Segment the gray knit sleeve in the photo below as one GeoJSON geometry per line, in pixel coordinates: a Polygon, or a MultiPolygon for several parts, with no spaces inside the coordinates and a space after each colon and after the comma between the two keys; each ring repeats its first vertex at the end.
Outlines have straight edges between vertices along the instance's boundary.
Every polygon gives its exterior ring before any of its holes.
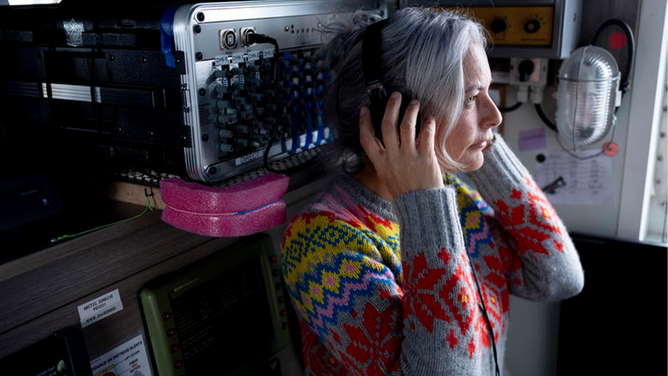
{"type": "Polygon", "coordinates": [[[406,193],[393,199],[393,207],[399,222],[403,281],[402,285],[404,306],[403,337],[401,344],[401,373],[405,375],[482,375],[490,373],[487,365],[492,360],[490,351],[483,351],[484,362],[471,361],[472,351],[470,334],[473,318],[479,315],[475,286],[471,278],[472,273],[466,257],[461,226],[459,220],[454,187],[448,187],[406,193]]]}
{"type": "Polygon", "coordinates": [[[584,276],[577,252],[564,225],[554,209],[526,169],[508,147],[501,137],[497,135],[493,146],[485,152],[485,162],[479,170],[467,174],[483,197],[494,210],[494,218],[498,225],[505,233],[511,251],[509,257],[516,259],[504,264],[521,267],[506,268],[505,272],[509,285],[510,292],[518,296],[534,300],[551,301],[563,299],[576,295],[582,290],[584,283],[584,276]]]}
{"type": "Polygon", "coordinates": [[[454,249],[463,249],[463,244],[461,227],[458,220],[458,213],[456,203],[456,191],[451,187],[410,192],[396,197],[393,201],[393,208],[399,222],[402,251],[413,249],[439,249],[444,246],[454,249]]]}

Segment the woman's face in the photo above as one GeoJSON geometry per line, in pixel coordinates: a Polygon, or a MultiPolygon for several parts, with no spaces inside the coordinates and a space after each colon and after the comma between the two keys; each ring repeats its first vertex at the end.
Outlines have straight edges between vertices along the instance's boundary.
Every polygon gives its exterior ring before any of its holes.
{"type": "Polygon", "coordinates": [[[464,58],[463,63],[465,95],[462,113],[445,143],[448,155],[455,161],[463,165],[462,171],[473,171],[479,169],[484,161],[483,152],[490,144],[493,137],[492,128],[499,125],[502,120],[501,114],[489,95],[489,87],[491,83],[491,73],[485,51],[479,43],[473,43],[464,58]]]}

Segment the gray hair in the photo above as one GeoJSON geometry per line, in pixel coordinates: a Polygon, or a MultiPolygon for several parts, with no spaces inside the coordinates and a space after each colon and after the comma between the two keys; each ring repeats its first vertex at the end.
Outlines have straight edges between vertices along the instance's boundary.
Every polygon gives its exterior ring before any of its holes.
{"type": "MultiPolygon", "coordinates": [[[[439,162],[443,165],[456,168],[461,167],[445,151],[445,141],[459,119],[465,98],[464,77],[462,62],[471,44],[479,43],[486,48],[485,32],[482,26],[462,13],[441,9],[412,7],[397,11],[383,28],[381,43],[382,52],[380,69],[383,73],[383,80],[387,93],[398,91],[420,101],[420,114],[423,119],[430,115],[445,121],[439,125],[436,151],[439,162]]],[[[338,146],[333,150],[337,159],[342,158],[345,172],[353,173],[359,171],[366,156],[359,142],[359,113],[361,108],[370,104],[362,72],[362,34],[368,25],[380,19],[379,14],[369,11],[358,11],[347,24],[339,23],[328,25],[325,32],[335,34],[325,48],[331,76],[327,85],[323,113],[326,124],[333,128],[338,146]]]]}

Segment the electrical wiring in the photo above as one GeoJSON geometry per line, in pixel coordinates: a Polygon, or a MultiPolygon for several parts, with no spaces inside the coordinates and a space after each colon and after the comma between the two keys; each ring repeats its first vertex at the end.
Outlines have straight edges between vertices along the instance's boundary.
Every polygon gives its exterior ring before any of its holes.
{"type": "MultiPolygon", "coordinates": [[[[279,62],[279,45],[276,39],[264,34],[255,33],[251,33],[247,35],[249,45],[260,43],[265,43],[272,44],[275,50],[273,58],[273,76],[275,99],[276,108],[280,108],[279,101],[279,89],[278,84],[280,80],[279,62]]],[[[296,166],[290,167],[286,169],[278,169],[272,168],[268,161],[269,151],[278,138],[279,132],[281,128],[280,124],[276,124],[276,125],[271,133],[267,146],[265,148],[263,155],[263,164],[265,169],[270,172],[289,175],[300,170],[302,170],[312,164],[317,156],[316,154],[308,160],[301,164],[296,166]]]]}

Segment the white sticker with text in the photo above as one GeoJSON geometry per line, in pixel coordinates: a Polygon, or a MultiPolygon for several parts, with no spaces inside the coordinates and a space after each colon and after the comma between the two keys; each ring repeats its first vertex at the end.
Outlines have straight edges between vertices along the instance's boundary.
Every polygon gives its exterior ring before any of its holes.
{"type": "Polygon", "coordinates": [[[98,321],[122,310],[123,310],[123,305],[120,296],[119,290],[116,289],[104,295],[78,306],[79,315],[82,328],[84,328],[98,321]]]}

